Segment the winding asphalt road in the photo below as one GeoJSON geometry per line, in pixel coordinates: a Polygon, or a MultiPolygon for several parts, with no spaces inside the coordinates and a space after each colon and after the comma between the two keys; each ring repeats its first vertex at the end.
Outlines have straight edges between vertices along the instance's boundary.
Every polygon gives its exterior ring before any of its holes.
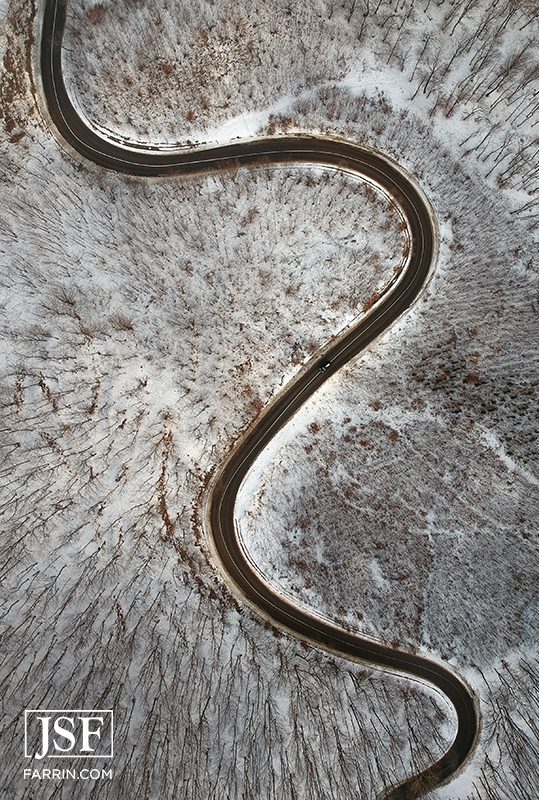
{"type": "Polygon", "coordinates": [[[411,180],[399,167],[380,155],[349,142],[324,137],[294,136],[263,138],[204,149],[170,150],[156,148],[123,146],[100,137],[81,118],[71,102],[63,80],[61,52],[65,20],[66,0],[44,0],[41,35],[41,77],[48,113],[61,138],[82,156],[105,168],[137,176],[200,174],[234,169],[240,166],[259,167],[271,164],[303,163],[339,169],[377,182],[396,200],[406,218],[412,246],[407,267],[366,317],[327,346],[269,405],[233,449],[212,482],[207,508],[207,526],[214,550],[229,580],[248,602],[279,628],[345,658],[364,662],[417,678],[437,688],[451,701],[457,715],[458,729],[452,745],[435,764],[385,793],[386,800],[415,798],[447,780],[461,767],[472,751],[476,740],[479,720],[475,700],[466,684],[452,671],[439,663],[376,643],[309,614],[276,592],[252,567],[241,547],[236,534],[234,511],[237,494],[248,471],[262,450],[311,395],[333,374],[353,357],[362,351],[410,306],[424,285],[436,255],[435,235],[428,204],[411,180]]]}

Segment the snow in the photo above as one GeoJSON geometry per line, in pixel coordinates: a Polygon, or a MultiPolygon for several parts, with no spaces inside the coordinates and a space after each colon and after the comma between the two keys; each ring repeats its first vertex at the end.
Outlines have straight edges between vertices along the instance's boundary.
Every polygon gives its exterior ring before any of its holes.
{"type": "Polygon", "coordinates": [[[480,438],[496,455],[508,470],[513,473],[527,483],[535,487],[539,487],[539,481],[535,475],[508,455],[505,446],[499,439],[494,430],[485,429],[480,432],[480,438]]]}
{"type": "MultiPolygon", "coordinates": [[[[329,765],[336,739],[344,751],[342,765],[335,765],[331,781],[376,792],[388,775],[402,778],[413,759],[430,757],[406,742],[408,727],[428,731],[432,752],[441,753],[446,742],[438,720],[450,713],[429,691],[316,652],[265,629],[245,607],[239,608],[220,579],[201,536],[199,499],[211,469],[281,385],[335,333],[360,314],[364,301],[390,281],[401,262],[406,233],[399,230],[400,217],[385,195],[347,176],[315,169],[264,169],[182,182],[131,180],[71,161],[47,132],[32,126],[30,135],[9,148],[3,164],[5,313],[2,319],[4,374],[2,386],[4,518],[9,534],[3,544],[3,634],[9,643],[1,680],[21,671],[3,697],[5,787],[13,798],[27,798],[30,788],[20,780],[19,720],[24,706],[94,707],[97,701],[114,709],[117,720],[115,774],[110,791],[116,800],[130,797],[146,763],[152,792],[167,797],[181,779],[188,797],[241,798],[253,780],[262,781],[265,796],[279,800],[292,780],[302,800],[320,796],[318,781],[304,772],[322,757],[329,765]],[[305,739],[291,752],[288,744],[299,725],[305,739]],[[320,726],[319,708],[335,709],[320,726]]],[[[56,791],[68,798],[85,797],[86,785],[63,783],[56,791]]]]}
{"type": "MultiPolygon", "coordinates": [[[[334,89],[354,98],[383,99],[397,111],[412,112],[417,120],[428,120],[434,135],[464,158],[474,158],[473,169],[484,175],[494,187],[501,176],[516,205],[529,201],[528,186],[505,177],[504,172],[518,152],[534,136],[531,86],[536,43],[533,38],[532,18],[527,7],[491,8],[487,0],[480,0],[462,16],[458,6],[405,2],[397,13],[385,2],[374,13],[327,2],[293,6],[279,2],[273,10],[261,2],[224,11],[219,5],[198,2],[196,13],[173,4],[162,8],[156,16],[145,3],[127,16],[120,6],[108,6],[97,20],[92,15],[96,3],[86,0],[69,10],[65,62],[71,92],[89,119],[123,140],[208,143],[225,141],[227,137],[250,136],[283,117],[288,128],[298,129],[295,109],[334,89]],[[264,30],[272,30],[270,48],[264,40],[264,30]]],[[[320,114],[315,129],[335,126],[337,117],[320,114]]]]}
{"type": "MultiPolygon", "coordinates": [[[[98,697],[118,711],[116,778],[99,796],[123,800],[136,792],[170,798],[181,781],[187,800],[238,798],[254,793],[272,800],[369,796],[442,753],[453,735],[451,709],[424,686],[321,654],[267,628],[231,596],[210,557],[200,524],[207,477],[259,411],[325,342],[362,313],[363,303],[389,281],[402,256],[402,236],[382,194],[370,198],[352,177],[313,169],[270,169],[191,181],[130,179],[104,172],[63,152],[41,124],[27,80],[16,84],[8,109],[19,127],[2,135],[3,382],[3,634],[5,643],[2,745],[6,792],[18,800],[31,792],[20,780],[19,723],[24,706],[93,707],[98,697]]],[[[533,225],[534,154],[522,146],[535,135],[529,109],[533,49],[504,77],[508,55],[532,38],[527,5],[498,8],[480,0],[459,20],[461,4],[407,3],[394,19],[391,3],[366,18],[343,3],[223,5],[199,2],[104,6],[88,1],[69,5],[65,69],[75,102],[97,129],[128,142],[163,142],[173,146],[297,130],[342,136],[386,152],[414,174],[435,208],[441,236],[439,265],[419,302],[389,332],[318,392],[258,459],[239,496],[238,523],[244,546],[267,579],[312,609],[349,627],[446,661],[469,680],[479,698],[483,719],[480,745],[463,775],[434,795],[456,799],[516,796],[518,780],[532,795],[538,781],[530,698],[537,696],[537,552],[536,403],[537,277],[529,256],[533,225]],[[445,114],[450,98],[495,35],[496,47],[477,79],[491,81],[445,114]],[[432,64],[440,68],[423,92],[432,64]],[[442,74],[456,48],[465,49],[442,74]]],[[[18,74],[24,74],[28,3],[1,6],[16,51],[18,74]]],[[[83,798],[89,787],[44,787],[43,797],[83,798]]]]}

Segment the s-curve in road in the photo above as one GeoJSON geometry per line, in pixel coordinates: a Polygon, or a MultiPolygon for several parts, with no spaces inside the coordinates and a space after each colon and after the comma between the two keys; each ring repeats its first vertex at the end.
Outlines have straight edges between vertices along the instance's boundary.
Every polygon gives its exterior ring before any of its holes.
{"type": "Polygon", "coordinates": [[[235,446],[214,477],[208,495],[206,525],[212,548],[230,585],[277,627],[346,659],[357,660],[425,681],[446,695],[455,709],[458,726],[453,743],[438,762],[385,793],[386,799],[414,798],[450,779],[472,753],[478,730],[478,708],[469,688],[453,671],[437,662],[376,643],[307,613],[273,590],[253,568],[236,537],[234,509],[239,487],[259,453],[302,405],[334,373],[365,348],[397,319],[415,300],[426,281],[436,256],[436,241],[431,209],[417,186],[398,166],[376,153],[346,141],[305,135],[261,138],[204,149],[177,150],[124,146],[104,138],[90,128],[74,107],[64,84],[61,53],[65,19],[65,0],[44,0],[41,28],[41,81],[49,120],[56,129],[60,142],[104,168],[138,176],[187,175],[221,172],[242,166],[254,168],[271,164],[307,164],[343,170],[379,184],[398,203],[407,222],[411,245],[408,263],[367,316],[336,338],[274,399],[235,446]]]}

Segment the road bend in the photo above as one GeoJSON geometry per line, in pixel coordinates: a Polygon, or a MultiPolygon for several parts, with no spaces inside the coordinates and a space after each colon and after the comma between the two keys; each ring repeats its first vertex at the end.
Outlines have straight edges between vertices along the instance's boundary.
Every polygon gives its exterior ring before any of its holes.
{"type": "Polygon", "coordinates": [[[213,549],[229,584],[277,628],[339,656],[424,681],[445,695],[453,706],[458,724],[454,740],[438,761],[383,793],[385,800],[415,799],[447,781],[461,769],[475,747],[479,724],[478,705],[469,687],[450,667],[425,657],[385,646],[312,615],[275,591],[251,565],[237,537],[235,522],[235,503],[240,486],[261,451],[307,400],[332,375],[374,341],[414,302],[426,281],[436,256],[436,237],[429,205],[415,184],[396,164],[379,154],[351,142],[332,138],[304,135],[265,137],[206,148],[177,149],[119,144],[97,134],[75,108],[66,89],[62,69],[62,46],[66,13],[66,0],[42,0],[40,63],[41,82],[46,109],[60,141],[103,168],[135,176],[196,175],[279,164],[304,164],[341,170],[377,183],[396,201],[406,220],[411,242],[408,264],[366,316],[331,342],[271,402],[232,449],[212,483],[207,501],[207,527],[213,549]]]}

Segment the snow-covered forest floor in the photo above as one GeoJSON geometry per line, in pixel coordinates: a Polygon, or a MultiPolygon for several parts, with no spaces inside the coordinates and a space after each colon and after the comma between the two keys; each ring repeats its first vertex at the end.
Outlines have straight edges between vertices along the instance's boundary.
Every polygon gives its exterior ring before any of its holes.
{"type": "MultiPolygon", "coordinates": [[[[266,402],[322,344],[355,318],[401,265],[405,240],[397,211],[381,193],[344,175],[313,169],[268,169],[187,181],[132,179],[104,172],[60,148],[38,111],[29,51],[32,10],[21,0],[4,3],[2,113],[2,478],[2,759],[6,797],[190,798],[363,799],[434,759],[451,737],[452,714],[442,699],[416,683],[334,659],[267,629],[229,594],[209,556],[200,523],[208,474],[266,402]],[[33,785],[22,780],[21,712],[27,707],[114,708],[117,726],[113,781],[33,785]]],[[[537,474],[537,272],[532,259],[537,168],[533,4],[498,2],[424,2],[270,4],[175,3],[74,3],[69,6],[65,66],[69,87],[83,114],[108,135],[134,141],[200,143],[282,130],[323,131],[365,143],[395,158],[422,183],[440,222],[441,252],[435,275],[415,308],[314,397],[256,465],[240,497],[240,530],[247,549],[270,581],[310,608],[386,642],[446,660],[466,676],[480,697],[484,719],[480,747],[467,772],[432,798],[527,800],[535,797],[539,722],[537,474]]]]}

